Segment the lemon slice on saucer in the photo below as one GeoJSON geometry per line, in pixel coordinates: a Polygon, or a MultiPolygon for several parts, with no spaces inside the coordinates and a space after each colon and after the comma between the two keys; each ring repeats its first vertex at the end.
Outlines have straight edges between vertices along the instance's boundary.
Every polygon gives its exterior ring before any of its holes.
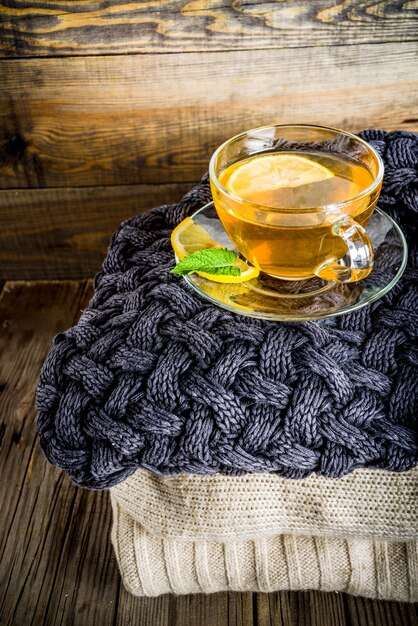
{"type": "Polygon", "coordinates": [[[235,164],[223,172],[220,178],[221,183],[230,191],[243,198],[283,188],[296,187],[322,181],[334,176],[333,172],[319,163],[301,155],[284,153],[276,153],[253,156],[249,159],[235,164]]]}
{"type": "MultiPolygon", "coordinates": [[[[186,256],[200,250],[211,248],[223,248],[224,246],[212,240],[209,234],[204,228],[197,224],[188,216],[173,231],[171,237],[171,244],[179,260],[181,260],[186,256]]],[[[237,259],[237,265],[241,271],[240,276],[224,275],[214,275],[203,272],[195,272],[199,275],[211,281],[219,283],[242,283],[258,276],[259,274],[259,269],[249,265],[240,259],[237,259]]]]}
{"type": "Polygon", "coordinates": [[[196,272],[201,276],[215,282],[222,283],[241,283],[257,277],[259,274],[259,269],[253,266],[250,266],[240,259],[239,258],[236,264],[240,268],[241,272],[239,276],[223,275],[213,275],[203,272],[196,272]]]}
{"type": "Polygon", "coordinates": [[[215,247],[221,248],[224,247],[212,240],[208,232],[202,227],[194,222],[190,217],[186,217],[172,232],[171,237],[171,244],[179,260],[181,260],[186,256],[200,250],[215,247]]]}

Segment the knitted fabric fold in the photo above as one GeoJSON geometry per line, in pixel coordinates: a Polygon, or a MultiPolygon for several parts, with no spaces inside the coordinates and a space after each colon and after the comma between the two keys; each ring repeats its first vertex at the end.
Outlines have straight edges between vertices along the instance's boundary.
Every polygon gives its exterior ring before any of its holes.
{"type": "Polygon", "coordinates": [[[224,541],[254,539],[293,533],[311,536],[371,539],[383,541],[405,541],[418,539],[418,468],[406,472],[398,473],[372,469],[359,469],[337,480],[315,475],[299,480],[286,479],[276,474],[257,473],[236,477],[218,475],[208,476],[181,475],[173,477],[160,477],[145,470],[138,470],[126,480],[110,489],[112,498],[132,519],[153,536],[176,540],[209,541],[224,541]]]}
{"type": "Polygon", "coordinates": [[[123,484],[110,489],[113,512],[112,540],[125,588],[136,596],[155,596],[166,593],[186,594],[225,591],[254,591],[303,590],[342,591],[371,598],[413,602],[418,600],[418,577],[417,470],[396,475],[384,471],[356,470],[357,477],[335,480],[318,477],[297,481],[259,474],[243,477],[156,477],[141,469],[123,484]],[[285,484],[289,494],[300,497],[303,509],[293,510],[288,497],[281,501],[276,498],[285,484]],[[287,514],[293,532],[280,532],[280,524],[287,514]],[[387,496],[395,493],[398,488],[402,494],[391,509],[387,496]],[[356,537],[346,532],[354,518],[356,522],[356,537]],[[370,495],[368,484],[375,481],[375,496],[370,495]],[[370,499],[357,507],[359,497],[368,495],[370,499]],[[401,501],[403,506],[398,517],[394,510],[401,501]],[[203,499],[197,497],[199,486],[203,486],[203,499]],[[245,506],[229,510],[241,501],[245,506]],[[335,534],[328,535],[331,523],[335,534]],[[276,525],[269,523],[274,515],[276,525]],[[380,510],[382,520],[375,516],[380,510]],[[259,515],[265,516],[254,524],[259,515]],[[221,491],[225,502],[220,502],[221,491]]]}
{"type": "Polygon", "coordinates": [[[362,136],[380,152],[387,167],[379,206],[401,224],[410,244],[410,263],[402,280],[382,300],[359,311],[333,319],[306,323],[278,323],[245,318],[215,307],[192,293],[183,280],[169,273],[175,259],[168,239],[173,228],[185,217],[210,199],[207,177],[181,201],[126,220],[113,237],[101,272],[95,277],[95,295],[76,326],[57,336],[42,371],[37,396],[39,416],[37,425],[41,446],[49,461],[65,469],[77,484],[97,490],[120,483],[140,467],[164,476],[181,473],[238,475],[253,472],[275,472],[285,477],[300,478],[313,473],[338,478],[359,467],[375,467],[404,472],[417,464],[416,419],[417,373],[417,264],[416,219],[418,211],[418,135],[404,132],[363,131],[362,136]]]}

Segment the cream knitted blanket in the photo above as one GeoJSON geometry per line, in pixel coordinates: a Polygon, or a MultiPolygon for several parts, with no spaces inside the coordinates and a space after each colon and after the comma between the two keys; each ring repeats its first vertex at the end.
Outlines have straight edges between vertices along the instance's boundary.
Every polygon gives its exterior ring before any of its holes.
{"type": "Polygon", "coordinates": [[[141,470],[119,485],[110,490],[114,516],[112,539],[125,586],[135,595],[158,595],[164,593],[191,593],[227,590],[271,591],[289,589],[315,589],[329,591],[342,591],[363,596],[404,601],[418,601],[418,469],[403,474],[377,470],[360,469],[339,480],[315,476],[296,481],[267,474],[253,474],[240,477],[208,476],[181,476],[162,478],[141,470]]]}

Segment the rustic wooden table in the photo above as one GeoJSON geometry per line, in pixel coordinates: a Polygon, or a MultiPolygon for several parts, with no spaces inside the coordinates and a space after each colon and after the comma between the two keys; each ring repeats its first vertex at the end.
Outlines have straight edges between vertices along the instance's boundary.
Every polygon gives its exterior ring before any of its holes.
{"type": "Polygon", "coordinates": [[[63,473],[46,462],[36,440],[34,396],[41,365],[50,347],[53,335],[75,323],[91,294],[91,281],[24,281],[3,283],[0,299],[0,499],[1,509],[0,542],[0,624],[6,626],[221,626],[417,626],[417,616],[413,605],[356,598],[343,594],[308,592],[286,592],[270,594],[233,593],[140,599],[131,596],[122,586],[110,541],[111,510],[107,493],[77,489],[63,473]]]}

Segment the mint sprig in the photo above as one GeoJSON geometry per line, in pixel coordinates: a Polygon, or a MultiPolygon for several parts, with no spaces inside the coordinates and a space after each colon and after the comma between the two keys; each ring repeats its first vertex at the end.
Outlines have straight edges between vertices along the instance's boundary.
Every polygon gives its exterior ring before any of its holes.
{"type": "Polygon", "coordinates": [[[171,272],[180,276],[184,276],[197,271],[215,275],[221,275],[239,276],[241,272],[240,268],[235,265],[238,260],[236,253],[225,248],[210,248],[197,251],[187,256],[174,267],[171,272]]]}

